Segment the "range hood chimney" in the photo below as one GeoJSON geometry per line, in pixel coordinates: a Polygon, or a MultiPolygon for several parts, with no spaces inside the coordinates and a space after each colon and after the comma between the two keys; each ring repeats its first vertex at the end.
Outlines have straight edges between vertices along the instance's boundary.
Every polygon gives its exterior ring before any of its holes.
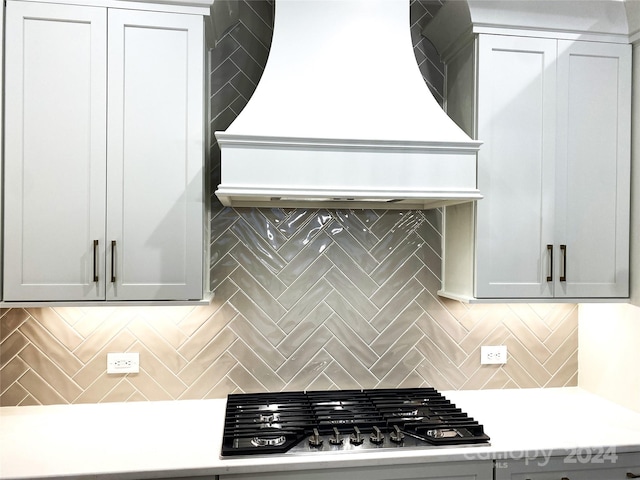
{"type": "Polygon", "coordinates": [[[255,92],[242,112],[225,132],[215,132],[221,151],[221,183],[215,193],[225,206],[409,209],[424,209],[481,199],[476,183],[477,151],[481,142],[470,139],[442,110],[421,76],[413,50],[410,33],[409,0],[276,0],[272,44],[265,70],[255,92]]]}

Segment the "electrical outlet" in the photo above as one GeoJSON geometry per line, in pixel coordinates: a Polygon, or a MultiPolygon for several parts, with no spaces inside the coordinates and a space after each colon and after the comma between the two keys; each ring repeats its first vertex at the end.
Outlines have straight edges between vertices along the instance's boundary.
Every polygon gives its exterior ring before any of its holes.
{"type": "Polygon", "coordinates": [[[481,364],[503,364],[507,363],[507,345],[500,345],[498,346],[481,346],[481,364]]]}
{"type": "Polygon", "coordinates": [[[107,374],[116,374],[139,373],[139,353],[135,352],[127,352],[125,353],[107,353],[107,374]]]}

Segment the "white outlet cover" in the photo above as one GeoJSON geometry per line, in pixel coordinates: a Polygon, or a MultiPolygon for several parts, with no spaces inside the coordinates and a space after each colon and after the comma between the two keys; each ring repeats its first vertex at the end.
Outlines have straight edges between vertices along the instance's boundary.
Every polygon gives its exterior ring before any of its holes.
{"type": "Polygon", "coordinates": [[[507,364],[507,345],[498,345],[496,346],[481,346],[481,365],[494,364],[492,365],[501,364],[507,364]]]}
{"type": "Polygon", "coordinates": [[[139,373],[139,352],[124,352],[122,353],[107,353],[107,374],[116,374],[139,373]]]}

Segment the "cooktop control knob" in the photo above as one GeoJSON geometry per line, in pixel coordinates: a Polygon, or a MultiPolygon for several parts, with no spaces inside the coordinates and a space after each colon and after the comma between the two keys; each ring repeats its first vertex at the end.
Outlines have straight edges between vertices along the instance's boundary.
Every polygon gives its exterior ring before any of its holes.
{"type": "Polygon", "coordinates": [[[318,429],[314,427],[313,431],[313,435],[309,437],[309,444],[314,447],[318,447],[322,445],[323,441],[319,434],[318,429]]]}
{"type": "Polygon", "coordinates": [[[340,434],[337,428],[338,427],[333,427],[334,434],[329,438],[329,443],[332,445],[341,445],[343,442],[342,436],[340,434]]]}
{"type": "Polygon", "coordinates": [[[357,426],[354,426],[354,431],[350,436],[350,443],[354,445],[360,445],[364,442],[364,438],[363,438],[359,429],[357,426]]]}
{"type": "Polygon", "coordinates": [[[394,425],[394,430],[390,435],[390,440],[395,443],[400,443],[404,440],[404,435],[400,429],[397,425],[394,425]]]}
{"type": "Polygon", "coordinates": [[[370,436],[370,441],[373,443],[378,445],[383,443],[384,441],[384,436],[379,427],[375,426],[373,427],[374,431],[370,436]]]}

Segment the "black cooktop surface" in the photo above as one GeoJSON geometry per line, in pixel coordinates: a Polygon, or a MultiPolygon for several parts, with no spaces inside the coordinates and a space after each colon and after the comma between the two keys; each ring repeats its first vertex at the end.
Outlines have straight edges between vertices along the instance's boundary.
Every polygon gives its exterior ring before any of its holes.
{"type": "Polygon", "coordinates": [[[490,438],[483,432],[483,426],[458,408],[433,388],[387,389],[232,394],[228,395],[221,456],[273,454],[292,452],[303,453],[354,451],[375,448],[421,448],[439,446],[488,444],[490,438]]]}

